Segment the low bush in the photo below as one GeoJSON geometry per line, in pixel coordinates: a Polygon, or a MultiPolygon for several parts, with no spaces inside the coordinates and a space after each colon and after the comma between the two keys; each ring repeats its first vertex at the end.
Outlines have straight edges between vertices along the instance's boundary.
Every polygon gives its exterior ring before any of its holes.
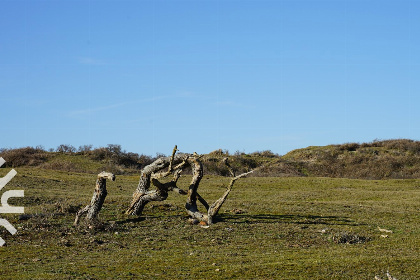
{"type": "Polygon", "coordinates": [[[348,143],[341,145],[333,145],[322,147],[312,147],[293,151],[285,156],[289,161],[299,163],[302,170],[305,170],[307,175],[312,176],[335,177],[357,178],[368,179],[392,179],[417,178],[420,173],[420,142],[406,139],[397,139],[393,140],[375,141],[369,143],[360,144],[356,143],[348,143]]]}
{"type": "Polygon", "coordinates": [[[2,166],[7,167],[13,167],[11,168],[22,166],[36,166],[41,164],[47,161],[49,157],[48,152],[39,147],[35,148],[31,147],[24,147],[26,148],[10,149],[3,149],[0,153],[0,157],[3,157],[7,162],[2,166]]]}
{"type": "MultiPolygon", "coordinates": [[[[342,145],[332,145],[294,150],[282,157],[269,150],[259,151],[249,154],[242,152],[237,152],[232,155],[227,150],[219,149],[207,154],[203,158],[204,173],[209,174],[227,176],[231,175],[229,170],[223,162],[223,158],[228,157],[230,164],[237,174],[243,173],[253,169],[258,169],[252,176],[312,176],[372,179],[389,179],[418,178],[420,174],[420,142],[406,139],[395,139],[393,140],[378,140],[368,143],[346,143],[342,145]]],[[[163,155],[157,153],[155,157],[124,151],[120,145],[111,144],[105,147],[94,148],[90,145],[81,146],[76,150],[72,145],[60,145],[54,152],[46,152],[43,147],[28,147],[16,149],[1,149],[0,154],[6,161],[5,167],[32,166],[39,166],[47,169],[93,173],[104,170],[118,174],[137,173],[144,167],[163,155]]]]}

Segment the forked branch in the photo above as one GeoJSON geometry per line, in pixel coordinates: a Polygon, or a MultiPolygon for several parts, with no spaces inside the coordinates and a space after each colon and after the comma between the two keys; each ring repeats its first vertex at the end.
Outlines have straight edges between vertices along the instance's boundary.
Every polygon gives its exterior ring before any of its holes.
{"type": "MultiPolygon", "coordinates": [[[[204,214],[198,211],[195,198],[190,196],[198,195],[197,190],[198,184],[195,185],[191,184],[190,189],[193,185],[193,191],[189,195],[189,200],[187,201],[186,208],[188,213],[192,218],[210,225],[213,223],[213,219],[218,213],[220,209],[226,200],[228,196],[231,191],[235,181],[250,174],[255,171],[251,171],[235,176],[235,173],[233,169],[230,165],[227,158],[224,158],[223,161],[228,168],[233,178],[231,180],[226,190],[223,195],[210,206],[209,207],[207,203],[203,198],[203,204],[206,208],[208,214],[204,214]]],[[[196,165],[195,166],[197,170],[201,169],[196,165]]],[[[193,183],[194,181],[194,177],[198,177],[200,175],[193,176],[193,183]]],[[[194,172],[195,174],[199,174],[198,172],[194,172]]],[[[201,202],[200,197],[200,196],[199,201],[201,202]]]]}

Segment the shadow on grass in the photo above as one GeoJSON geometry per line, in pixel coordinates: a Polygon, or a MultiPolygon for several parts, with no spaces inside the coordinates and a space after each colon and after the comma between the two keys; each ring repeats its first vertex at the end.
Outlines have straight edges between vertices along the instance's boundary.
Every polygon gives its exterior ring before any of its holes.
{"type": "Polygon", "coordinates": [[[130,218],[122,220],[119,220],[115,221],[115,224],[119,224],[123,225],[121,224],[134,223],[138,223],[143,221],[147,218],[145,217],[137,217],[133,218],[130,218]]]}
{"type": "Polygon", "coordinates": [[[342,225],[357,226],[362,225],[346,217],[334,216],[328,216],[306,215],[289,215],[267,214],[259,214],[255,215],[241,214],[236,215],[232,214],[228,214],[224,213],[217,216],[214,222],[239,223],[255,224],[258,223],[278,223],[301,224],[308,225],[312,224],[333,225],[342,225]]]}
{"type": "Polygon", "coordinates": [[[114,221],[115,224],[120,224],[120,225],[124,224],[133,223],[138,223],[143,222],[147,220],[153,220],[157,219],[160,220],[164,219],[181,218],[185,218],[186,216],[187,215],[172,214],[170,215],[148,215],[130,218],[119,220],[114,221]]]}
{"type": "MultiPolygon", "coordinates": [[[[222,223],[254,224],[267,223],[280,223],[304,225],[314,225],[318,224],[323,225],[339,225],[357,226],[364,225],[346,217],[329,215],[330,216],[309,215],[265,214],[257,214],[253,215],[249,214],[239,214],[221,213],[212,219],[214,224],[221,222],[222,223]]],[[[169,215],[149,215],[138,217],[136,217],[115,221],[115,224],[120,224],[120,225],[132,223],[140,223],[147,220],[164,219],[187,219],[187,215],[174,214],[169,215]]]]}

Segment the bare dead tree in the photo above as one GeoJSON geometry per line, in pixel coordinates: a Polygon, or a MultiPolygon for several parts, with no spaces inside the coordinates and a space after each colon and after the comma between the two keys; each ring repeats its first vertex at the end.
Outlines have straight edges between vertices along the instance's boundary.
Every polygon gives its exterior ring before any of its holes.
{"type": "MultiPolygon", "coordinates": [[[[232,178],[225,192],[220,198],[210,205],[207,202],[197,191],[201,180],[203,177],[203,165],[201,161],[202,156],[195,154],[175,154],[178,150],[176,145],[170,157],[162,157],[156,160],[142,169],[139,182],[137,187],[133,194],[132,201],[125,214],[140,216],[148,203],[155,201],[163,201],[167,199],[170,190],[182,195],[187,195],[187,201],[185,207],[188,214],[191,218],[191,222],[195,224],[200,223],[206,225],[212,225],[213,219],[218,213],[231,191],[235,181],[252,173],[253,171],[247,172],[236,176],[232,168],[229,164],[227,157],[223,161],[230,171],[232,178]],[[187,191],[178,187],[177,183],[182,171],[190,165],[193,175],[187,191]],[[198,209],[197,201],[201,203],[205,208],[207,212],[202,214],[198,209]],[[172,180],[164,184],[158,180],[169,176],[172,175],[172,180]],[[156,189],[150,190],[152,184],[156,189]]],[[[88,213],[86,219],[91,222],[96,219],[107,193],[106,190],[106,179],[110,179],[115,180],[115,176],[110,173],[103,172],[99,174],[94,194],[92,198],[91,203],[77,213],[74,224],[77,224],[81,215],[88,213]]]]}
{"type": "Polygon", "coordinates": [[[96,182],[96,186],[90,204],[85,207],[77,212],[75,220],[73,225],[77,225],[81,216],[87,213],[86,219],[90,225],[91,224],[96,221],[98,214],[101,209],[105,199],[107,195],[106,184],[106,180],[109,179],[115,182],[115,175],[104,171],[98,174],[96,182]]]}
{"type": "Polygon", "coordinates": [[[201,180],[203,176],[203,166],[201,160],[201,156],[195,153],[191,155],[175,155],[177,149],[176,145],[171,156],[164,158],[160,158],[143,169],[140,178],[139,184],[133,195],[132,203],[126,213],[133,215],[141,215],[145,205],[152,201],[162,201],[166,199],[168,195],[168,191],[175,191],[181,194],[187,194],[187,201],[185,207],[188,214],[191,218],[193,223],[197,223],[201,222],[207,225],[213,224],[213,217],[217,215],[220,209],[226,200],[236,180],[246,176],[254,171],[247,172],[236,176],[233,170],[229,164],[226,157],[223,161],[231,172],[232,178],[224,194],[210,206],[205,199],[201,197],[197,191],[201,180]],[[192,179],[187,192],[177,187],[177,182],[182,171],[186,166],[191,166],[193,175],[192,179]],[[164,184],[160,183],[157,179],[169,176],[171,173],[174,176],[172,181],[164,184]],[[207,213],[202,213],[197,209],[197,200],[205,207],[207,213]],[[151,183],[157,188],[157,190],[149,191],[151,183]],[[167,168],[169,168],[165,171],[161,171],[167,168]]]}

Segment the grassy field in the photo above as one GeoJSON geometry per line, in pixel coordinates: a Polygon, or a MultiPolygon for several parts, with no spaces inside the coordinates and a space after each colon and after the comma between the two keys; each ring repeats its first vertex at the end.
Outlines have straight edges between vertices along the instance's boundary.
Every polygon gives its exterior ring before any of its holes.
{"type": "MultiPolygon", "coordinates": [[[[220,219],[208,229],[189,224],[184,210],[185,198],[172,192],[167,201],[149,204],[140,218],[128,217],[123,213],[130,203],[132,193],[138,183],[138,176],[118,175],[116,182],[108,182],[108,195],[100,215],[104,227],[94,230],[82,225],[77,228],[72,227],[76,210],[90,202],[96,179],[96,175],[34,168],[15,168],[18,173],[3,190],[21,189],[25,191],[25,198],[11,198],[8,204],[25,207],[25,215],[13,214],[1,214],[19,230],[14,237],[2,228],[0,234],[6,242],[6,246],[0,247],[1,279],[374,279],[375,274],[384,278],[387,270],[399,280],[420,279],[420,180],[368,180],[297,177],[282,178],[266,177],[252,177],[239,180],[221,211],[220,219]],[[392,230],[392,233],[381,232],[378,228],[392,230]]],[[[210,203],[222,194],[230,178],[205,175],[198,190],[210,203]]],[[[179,186],[187,186],[190,176],[180,178],[179,186]]],[[[11,168],[0,169],[0,176],[4,176],[11,168]]]]}

